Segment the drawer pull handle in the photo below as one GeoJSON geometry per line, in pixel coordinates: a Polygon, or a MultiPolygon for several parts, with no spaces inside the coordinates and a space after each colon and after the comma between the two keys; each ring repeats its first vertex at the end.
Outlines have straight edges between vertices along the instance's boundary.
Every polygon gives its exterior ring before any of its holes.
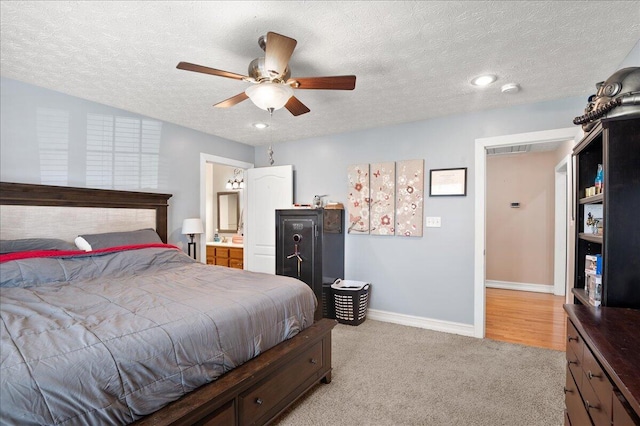
{"type": "Polygon", "coordinates": [[[262,405],[263,404],[263,400],[260,398],[256,398],[255,403],[259,405],[262,405]]]}
{"type": "Polygon", "coordinates": [[[578,365],[578,362],[576,361],[568,360],[567,363],[569,365],[573,364],[578,365]]]}
{"type": "Polygon", "coordinates": [[[588,377],[591,381],[594,378],[599,378],[602,376],[598,374],[594,374],[589,370],[587,374],[588,377]]]}
{"type": "Polygon", "coordinates": [[[599,407],[597,406],[590,405],[589,401],[587,400],[585,400],[585,407],[587,410],[587,411],[592,408],[595,409],[599,409],[599,407]]]}
{"type": "Polygon", "coordinates": [[[574,392],[573,391],[565,387],[563,389],[565,394],[570,393],[574,392]]]}
{"type": "Polygon", "coordinates": [[[317,364],[317,359],[313,358],[310,360],[311,365],[312,364],[317,364]]]}
{"type": "Polygon", "coordinates": [[[579,338],[578,340],[578,337],[568,336],[568,340],[569,342],[574,341],[578,342],[579,338]]]}

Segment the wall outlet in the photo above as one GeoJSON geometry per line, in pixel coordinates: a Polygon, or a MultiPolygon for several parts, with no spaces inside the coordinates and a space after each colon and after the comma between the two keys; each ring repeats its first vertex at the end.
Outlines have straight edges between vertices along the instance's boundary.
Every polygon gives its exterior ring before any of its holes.
{"type": "Polygon", "coordinates": [[[426,217],[425,223],[426,227],[441,227],[441,217],[426,217]]]}

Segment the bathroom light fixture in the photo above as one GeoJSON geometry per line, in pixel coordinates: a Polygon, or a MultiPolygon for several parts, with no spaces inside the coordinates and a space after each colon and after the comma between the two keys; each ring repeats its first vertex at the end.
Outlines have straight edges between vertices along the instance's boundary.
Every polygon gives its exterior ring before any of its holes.
{"type": "Polygon", "coordinates": [[[264,82],[248,87],[245,91],[245,93],[256,106],[264,110],[277,110],[282,108],[293,95],[293,89],[287,84],[268,82],[264,82]]]}
{"type": "Polygon", "coordinates": [[[225,186],[226,189],[233,190],[244,189],[245,186],[243,177],[237,177],[242,173],[242,169],[235,168],[233,174],[234,172],[234,176],[233,178],[228,180],[225,186]]]}
{"type": "Polygon", "coordinates": [[[259,122],[257,123],[253,123],[253,126],[258,129],[264,129],[270,126],[266,123],[259,122]]]}
{"type": "Polygon", "coordinates": [[[475,78],[471,80],[471,84],[475,86],[483,87],[489,85],[497,80],[497,75],[487,74],[486,75],[482,75],[475,78]]]}

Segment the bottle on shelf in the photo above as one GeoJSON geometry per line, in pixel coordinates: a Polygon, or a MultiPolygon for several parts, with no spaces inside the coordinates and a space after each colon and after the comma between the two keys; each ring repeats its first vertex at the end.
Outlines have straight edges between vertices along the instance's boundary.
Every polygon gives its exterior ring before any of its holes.
{"type": "Polygon", "coordinates": [[[220,238],[218,232],[220,230],[216,229],[216,231],[214,235],[213,240],[215,242],[220,242],[220,238]]]}
{"type": "Polygon", "coordinates": [[[603,168],[602,164],[598,164],[597,169],[597,171],[595,181],[596,194],[598,194],[602,193],[603,187],[603,168]]]}

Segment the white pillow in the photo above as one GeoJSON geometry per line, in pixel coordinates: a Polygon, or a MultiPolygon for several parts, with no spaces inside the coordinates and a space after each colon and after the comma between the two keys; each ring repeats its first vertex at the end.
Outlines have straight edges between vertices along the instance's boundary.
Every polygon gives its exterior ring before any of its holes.
{"type": "Polygon", "coordinates": [[[79,250],[83,250],[87,252],[92,251],[92,247],[91,246],[83,237],[79,236],[78,236],[74,241],[79,250]]]}

